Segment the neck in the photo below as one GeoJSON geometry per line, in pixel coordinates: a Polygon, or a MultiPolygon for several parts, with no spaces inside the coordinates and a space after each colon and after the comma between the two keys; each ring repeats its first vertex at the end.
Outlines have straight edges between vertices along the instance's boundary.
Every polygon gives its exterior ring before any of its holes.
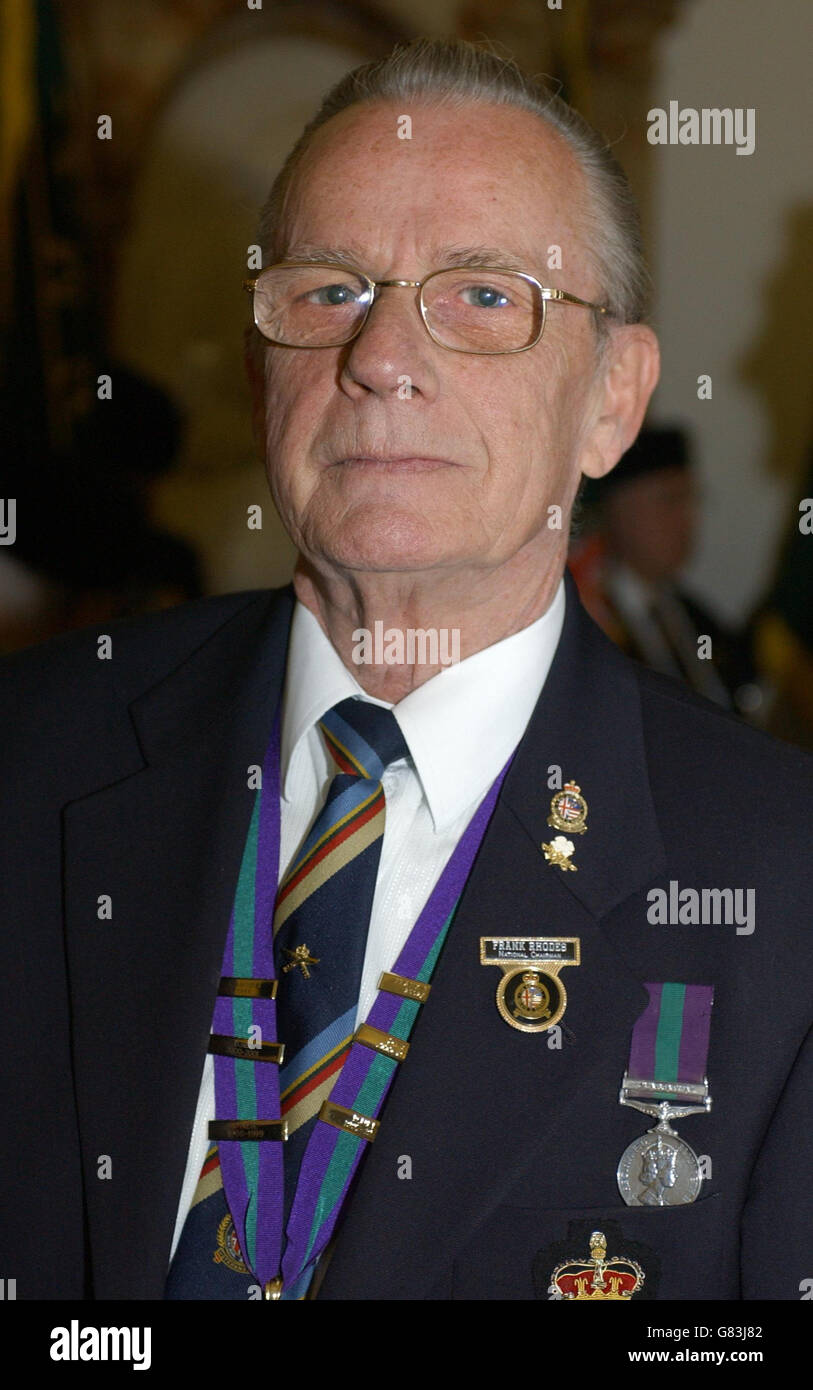
{"type": "Polygon", "coordinates": [[[516,556],[502,568],[448,573],[328,572],[300,558],[293,578],[298,599],[313,613],[344,663],[368,694],[394,704],[453,662],[464,659],[525,628],[542,616],[554,598],[564,567],[564,551],[555,562],[540,569],[538,555],[526,559],[516,556]]]}

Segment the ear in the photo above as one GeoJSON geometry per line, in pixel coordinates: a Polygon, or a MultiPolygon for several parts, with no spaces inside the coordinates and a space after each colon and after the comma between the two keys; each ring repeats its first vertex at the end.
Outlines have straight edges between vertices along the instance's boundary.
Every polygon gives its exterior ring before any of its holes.
{"type": "Polygon", "coordinates": [[[646,409],[660,375],[660,356],[657,338],[652,329],[642,323],[612,327],[609,341],[605,347],[604,359],[599,366],[596,387],[598,399],[594,409],[593,423],[582,443],[580,461],[581,471],[589,477],[599,478],[610,472],[635,439],[640,429],[646,409]]]}
{"type": "Polygon", "coordinates": [[[252,429],[255,441],[262,457],[265,453],[265,407],[264,350],[263,340],[253,325],[246,329],[244,336],[244,363],[251,396],[251,411],[252,429]]]}

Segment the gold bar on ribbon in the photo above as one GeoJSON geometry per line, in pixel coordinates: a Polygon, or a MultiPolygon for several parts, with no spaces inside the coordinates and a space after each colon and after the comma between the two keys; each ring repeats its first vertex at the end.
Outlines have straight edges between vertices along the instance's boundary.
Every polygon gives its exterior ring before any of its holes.
{"type": "Polygon", "coordinates": [[[213,1054],[254,1061],[263,1061],[281,1064],[284,1056],[284,1044],[276,1042],[263,1042],[258,1045],[247,1038],[233,1038],[227,1035],[211,1034],[207,1051],[213,1054]]]}
{"type": "Polygon", "coordinates": [[[283,1141],[287,1139],[287,1120],[223,1120],[209,1122],[208,1135],[210,1139],[221,1141],[283,1141]]]}
{"type": "Polygon", "coordinates": [[[323,1121],[344,1132],[371,1142],[375,1139],[380,1124],[378,1120],[364,1115],[352,1109],[339,1105],[328,1100],[324,1102],[320,1110],[318,1118],[323,1121]]]}
{"type": "Polygon", "coordinates": [[[390,972],[383,972],[380,978],[378,988],[382,990],[419,1003],[424,1003],[429,995],[431,986],[427,983],[419,981],[390,972]]]}
{"type": "Polygon", "coordinates": [[[269,979],[242,977],[221,977],[218,989],[218,997],[260,998],[275,999],[277,993],[278,981],[274,979],[269,979]]]}
{"type": "Polygon", "coordinates": [[[358,1028],[354,1036],[354,1040],[382,1055],[390,1057],[399,1062],[404,1060],[409,1050],[409,1043],[393,1035],[365,1023],[358,1028]]]}

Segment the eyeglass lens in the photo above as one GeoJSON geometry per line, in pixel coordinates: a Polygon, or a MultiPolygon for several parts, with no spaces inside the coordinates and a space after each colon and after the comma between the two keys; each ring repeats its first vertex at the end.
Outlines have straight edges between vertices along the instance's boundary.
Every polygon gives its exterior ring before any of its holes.
{"type": "MultiPolygon", "coordinates": [[[[454,268],[432,275],[423,286],[422,299],[427,326],[435,338],[447,347],[482,352],[506,351],[526,347],[539,337],[545,307],[536,287],[515,273],[454,268]]],[[[367,283],[351,271],[317,265],[301,267],[288,266],[270,267],[260,275],[255,292],[255,320],[260,331],[275,341],[300,347],[337,345],[350,339],[368,310],[371,296],[367,283]]]]}

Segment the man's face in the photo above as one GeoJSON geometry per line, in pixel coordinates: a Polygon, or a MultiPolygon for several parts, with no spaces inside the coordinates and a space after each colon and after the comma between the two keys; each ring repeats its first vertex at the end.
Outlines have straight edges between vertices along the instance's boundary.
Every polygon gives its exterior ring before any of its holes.
{"type": "Polygon", "coordinates": [[[674,465],[625,481],[606,501],[606,531],[611,552],[645,579],[656,582],[674,577],[690,557],[697,520],[697,490],[691,470],[674,465]]]}
{"type": "MultiPolygon", "coordinates": [[[[581,444],[596,367],[596,335],[590,312],[576,307],[551,306],[541,342],[527,352],[483,357],[449,351],[433,343],[420,320],[415,289],[384,288],[357,340],[336,349],[266,348],[265,370],[267,468],[271,489],[286,527],[300,551],[322,572],[374,571],[493,570],[524,549],[544,560],[564,550],[569,507],[579,481],[581,444]],[[562,507],[562,530],[548,525],[551,504],[562,507]]],[[[399,105],[350,107],[318,130],[294,179],[285,214],[279,260],[342,252],[374,279],[420,279],[478,247],[480,263],[514,265],[585,299],[597,299],[602,289],[592,280],[578,230],[584,180],[568,147],[535,116],[507,108],[471,105],[458,112],[419,104],[412,106],[412,140],[398,139],[399,105]],[[547,269],[550,246],[561,246],[563,269],[547,269]]]]}

